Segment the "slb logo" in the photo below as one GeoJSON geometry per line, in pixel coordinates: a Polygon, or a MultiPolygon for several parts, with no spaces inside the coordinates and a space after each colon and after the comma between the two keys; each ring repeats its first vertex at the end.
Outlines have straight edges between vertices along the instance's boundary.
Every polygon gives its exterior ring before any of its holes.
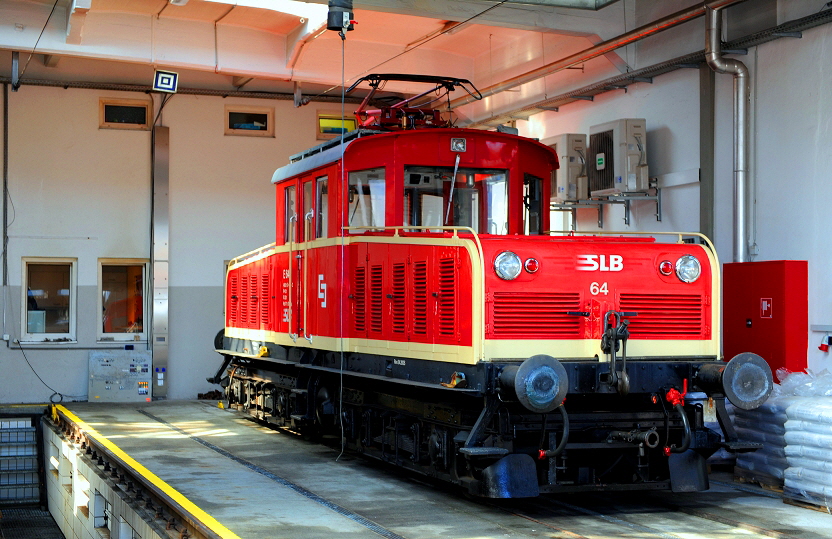
{"type": "Polygon", "coordinates": [[[584,271],[618,272],[623,270],[623,257],[619,255],[578,255],[577,260],[577,271],[584,271]]]}

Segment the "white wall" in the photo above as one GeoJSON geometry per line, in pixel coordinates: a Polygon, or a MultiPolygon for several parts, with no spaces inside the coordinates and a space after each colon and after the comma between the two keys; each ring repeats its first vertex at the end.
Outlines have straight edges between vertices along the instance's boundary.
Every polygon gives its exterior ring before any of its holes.
{"type": "MultiPolygon", "coordinates": [[[[828,63],[832,53],[832,26],[826,25],[803,33],[803,39],[781,39],[759,47],[753,66],[756,92],[756,157],[754,163],[758,180],[757,201],[757,242],[759,250],[758,260],[796,259],[809,261],[809,325],[832,325],[832,273],[828,270],[832,257],[829,236],[832,225],[832,182],[830,178],[832,171],[832,69],[828,63]]],[[[832,368],[831,355],[817,350],[823,333],[809,332],[809,367],[816,372],[832,368]]]]}
{"type": "Polygon", "coordinates": [[[66,539],[89,539],[108,536],[119,539],[124,539],[125,535],[119,535],[121,521],[125,522],[143,539],[158,539],[171,536],[163,531],[159,524],[146,520],[142,515],[147,513],[120,488],[112,486],[112,480],[92,462],[82,449],[69,441],[45,421],[42,425],[44,445],[46,494],[50,513],[66,539]],[[104,500],[109,504],[108,525],[106,530],[96,526],[104,523],[94,518],[104,510],[104,500]],[[102,496],[97,498],[96,492],[102,496]]]}
{"type": "MultiPolygon", "coordinates": [[[[827,25],[803,32],[802,39],[784,38],[750,49],[748,54],[739,58],[750,67],[752,85],[751,173],[757,176],[757,216],[755,228],[758,253],[753,260],[809,260],[809,325],[832,325],[832,275],[829,271],[832,185],[829,179],[832,168],[832,72],[828,60],[832,55],[832,26],[827,25]]],[[[648,162],[651,177],[699,168],[699,76],[697,70],[687,69],[654,78],[653,84],[630,85],[628,93],[612,92],[597,97],[593,103],[580,102],[562,107],[559,112],[544,112],[518,124],[522,134],[543,139],[566,132],[588,133],[591,125],[625,117],[646,117],[648,132],[648,162]]],[[[730,75],[716,75],[715,190],[715,243],[721,263],[733,261],[733,84],[730,75]]],[[[692,231],[699,230],[699,186],[695,183],[663,190],[663,223],[653,221],[653,207],[640,202],[630,229],[692,231]]],[[[814,372],[832,368],[831,356],[817,349],[824,332],[809,332],[808,339],[808,365],[814,372]]],[[[579,210],[579,230],[597,230],[595,210],[579,210]]],[[[605,229],[624,230],[620,207],[606,213],[605,229]]],[[[663,57],[663,51],[651,51],[649,40],[639,43],[639,58],[663,57]]],[[[806,14],[803,9],[781,18],[781,23],[806,14]]],[[[655,47],[669,47],[665,39],[656,41],[655,47]]]]}
{"type": "MultiPolygon", "coordinates": [[[[150,258],[151,132],[99,129],[99,97],[147,99],[146,94],[25,86],[9,97],[9,186],[10,196],[9,289],[3,299],[7,334],[14,340],[20,336],[22,256],[65,257],[77,258],[77,343],[28,345],[23,348],[0,346],[0,379],[5,380],[0,402],[45,402],[56,392],[71,398],[87,396],[88,351],[118,345],[97,342],[98,258],[150,258]],[[50,388],[39,382],[32,368],[50,388]]],[[[316,110],[333,110],[333,105],[314,103],[296,110],[291,101],[281,101],[176,95],[165,106],[159,123],[170,128],[170,293],[168,398],[186,399],[216,387],[204,381],[217,370],[221,359],[213,350],[213,337],[222,326],[223,261],[274,241],[274,192],[270,180],[275,169],[287,163],[290,155],[315,144],[316,110]],[[224,136],[223,125],[226,104],[274,107],[277,127],[274,138],[224,136]]]]}
{"type": "MultiPolygon", "coordinates": [[[[621,91],[602,94],[591,103],[581,102],[562,107],[559,112],[548,112],[532,116],[528,122],[518,122],[521,133],[544,141],[563,133],[589,133],[591,126],[622,118],[645,118],[647,126],[647,150],[650,177],[661,177],[668,174],[689,172],[699,168],[699,133],[698,70],[678,70],[655,80],[654,84],[631,85],[627,93],[621,91]]],[[[648,201],[632,203],[630,227],[624,224],[624,206],[616,205],[604,209],[604,229],[610,230],[699,231],[698,185],[683,185],[662,190],[662,222],[655,220],[656,204],[648,201]]],[[[597,210],[581,208],[578,212],[578,230],[597,231],[597,210]]]]}

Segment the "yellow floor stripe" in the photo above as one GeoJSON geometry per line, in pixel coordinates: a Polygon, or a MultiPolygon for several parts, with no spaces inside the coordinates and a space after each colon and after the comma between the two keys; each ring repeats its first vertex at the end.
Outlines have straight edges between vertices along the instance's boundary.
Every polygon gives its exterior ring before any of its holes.
{"type": "Polygon", "coordinates": [[[182,494],[162,480],[116,445],[63,406],[54,404],[55,409],[76,425],[90,437],[95,439],[98,443],[105,447],[121,460],[123,464],[146,479],[191,515],[220,537],[224,539],[240,539],[239,537],[182,494]]]}

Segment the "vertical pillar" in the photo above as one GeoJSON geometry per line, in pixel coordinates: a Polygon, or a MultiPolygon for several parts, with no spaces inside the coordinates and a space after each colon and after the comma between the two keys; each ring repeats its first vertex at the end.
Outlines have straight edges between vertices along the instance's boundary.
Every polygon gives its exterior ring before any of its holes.
{"type": "Polygon", "coordinates": [[[152,239],[152,267],[153,297],[151,336],[151,346],[153,362],[153,387],[152,394],[154,398],[165,398],[167,394],[168,372],[168,318],[169,314],[168,299],[169,275],[169,127],[153,126],[152,183],[153,197],[151,217],[152,239]]]}
{"type": "Polygon", "coordinates": [[[700,172],[699,179],[700,215],[699,224],[700,232],[715,242],[715,213],[714,209],[715,195],[714,163],[715,151],[714,147],[715,133],[715,72],[706,64],[701,64],[699,70],[699,80],[700,156],[700,172]]]}

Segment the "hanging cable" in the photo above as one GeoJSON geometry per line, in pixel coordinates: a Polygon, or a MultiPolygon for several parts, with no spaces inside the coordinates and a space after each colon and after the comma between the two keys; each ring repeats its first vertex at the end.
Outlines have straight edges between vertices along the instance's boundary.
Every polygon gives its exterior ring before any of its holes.
{"type": "Polygon", "coordinates": [[[41,38],[56,8],[57,4],[59,0],[55,0],[49,15],[31,52],[26,62],[23,69],[18,77],[18,81],[16,85],[13,86],[13,91],[17,91],[20,85],[20,81],[25,73],[25,72],[41,38]]]}
{"type": "MultiPolygon", "coordinates": [[[[344,346],[344,290],[339,290],[339,327],[339,345],[340,359],[339,382],[339,419],[341,439],[340,452],[336,458],[336,462],[344,455],[346,444],[346,438],[344,430],[343,400],[345,359],[344,346]]],[[[344,138],[346,128],[344,119],[346,90],[345,77],[345,45],[346,37],[343,30],[338,33],[341,38],[341,103],[340,180],[339,185],[340,189],[335,192],[349,193],[349,188],[345,184],[345,170],[344,155],[345,151],[344,138]]],[[[341,287],[345,286],[345,242],[346,232],[343,228],[345,213],[345,207],[343,199],[339,204],[340,212],[340,220],[342,224],[340,250],[340,277],[341,287]]]]}

